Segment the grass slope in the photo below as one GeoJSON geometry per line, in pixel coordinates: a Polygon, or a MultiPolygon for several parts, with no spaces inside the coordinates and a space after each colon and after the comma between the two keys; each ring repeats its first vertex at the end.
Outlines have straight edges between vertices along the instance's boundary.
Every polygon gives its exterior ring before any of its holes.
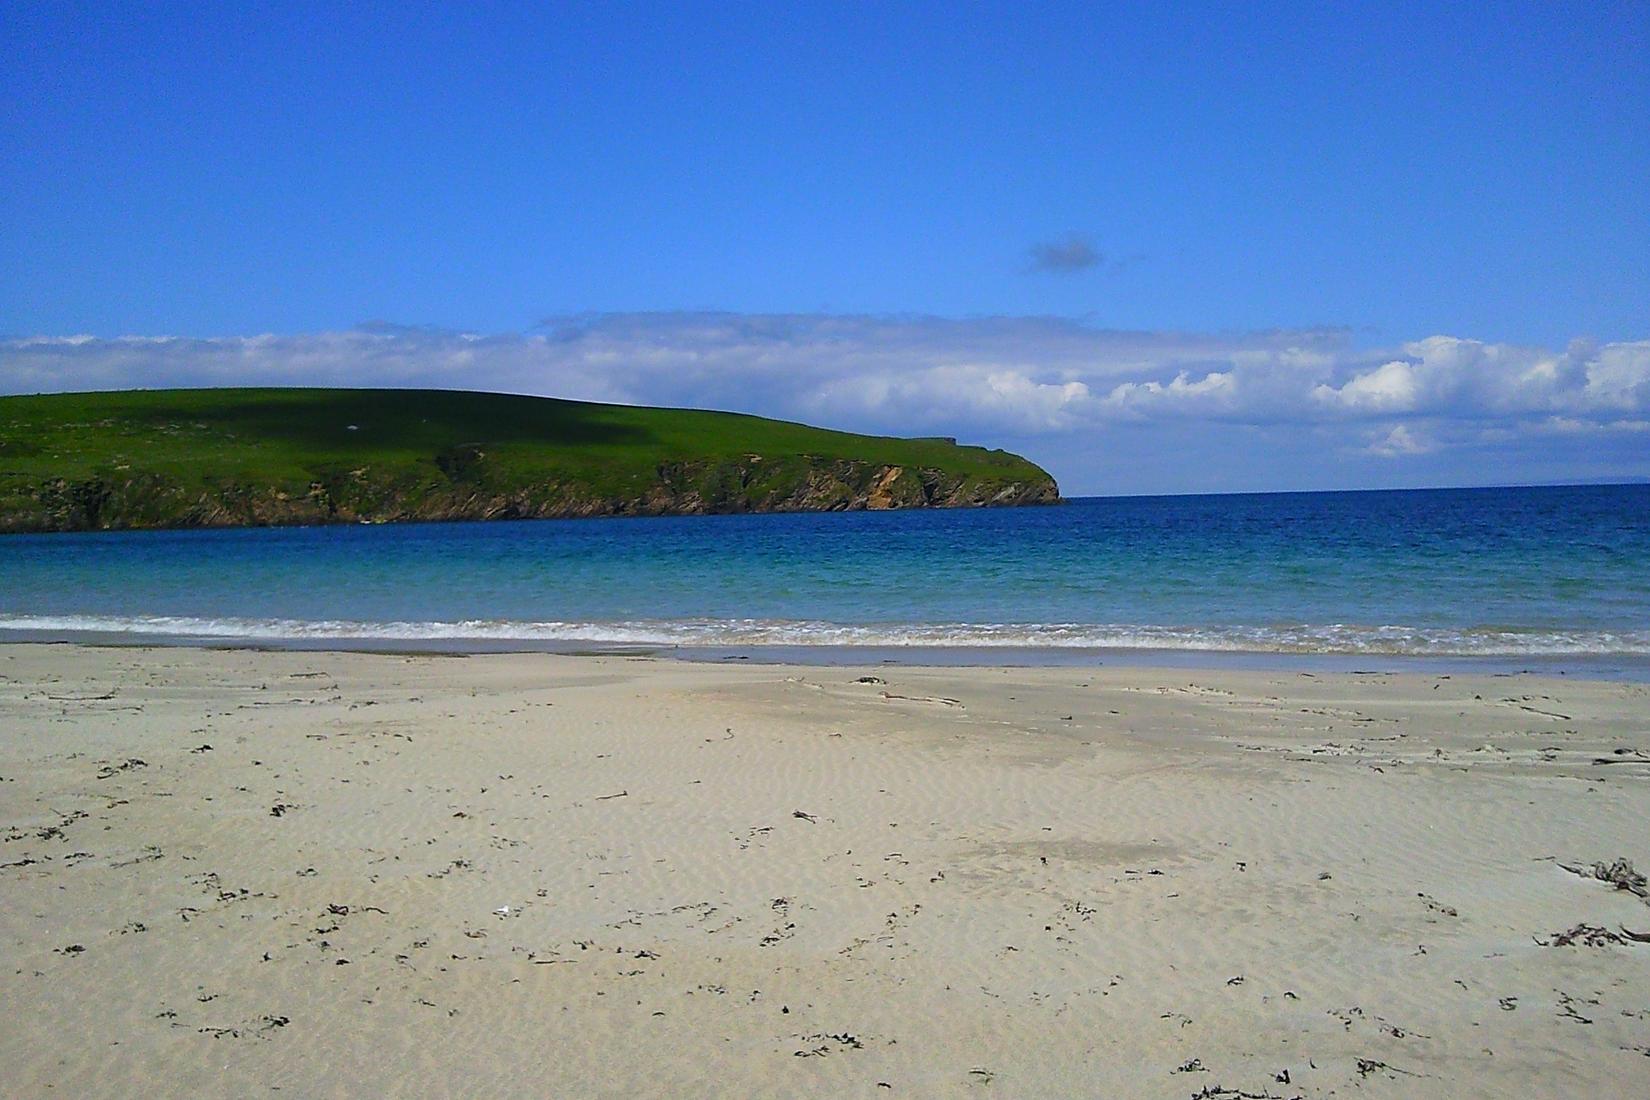
{"type": "Polygon", "coordinates": [[[932,439],[903,439],[856,435],[732,413],[620,406],[471,392],[286,388],[100,392],[0,398],[0,528],[46,529],[82,526],[176,526],[200,523],[302,522],[273,503],[326,496],[335,518],[466,518],[453,502],[464,492],[486,501],[533,498],[513,515],[675,510],[670,503],[697,494],[700,505],[682,510],[760,510],[765,502],[786,501],[823,467],[860,470],[893,467],[942,472],[947,486],[968,486],[965,503],[982,501],[996,488],[1046,485],[1045,497],[1057,493],[1046,472],[1016,455],[932,439]],[[104,494],[86,523],[27,520],[24,513],[63,508],[77,494],[104,494]]]}

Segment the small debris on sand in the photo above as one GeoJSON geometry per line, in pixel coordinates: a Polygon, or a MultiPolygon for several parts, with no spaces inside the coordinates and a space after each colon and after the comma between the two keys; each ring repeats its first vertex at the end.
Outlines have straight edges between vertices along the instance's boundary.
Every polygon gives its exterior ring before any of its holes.
{"type": "Polygon", "coordinates": [[[1574,946],[1599,947],[1637,942],[1650,942],[1650,934],[1618,933],[1607,928],[1580,923],[1565,931],[1552,933],[1546,940],[1536,937],[1535,942],[1542,947],[1565,947],[1574,946]]]}
{"type": "Polygon", "coordinates": [[[1599,880],[1614,885],[1617,889],[1629,892],[1638,897],[1650,900],[1650,888],[1645,875],[1636,872],[1632,863],[1623,857],[1611,863],[1595,862],[1590,867],[1578,864],[1559,864],[1563,869],[1581,877],[1599,880]]]}

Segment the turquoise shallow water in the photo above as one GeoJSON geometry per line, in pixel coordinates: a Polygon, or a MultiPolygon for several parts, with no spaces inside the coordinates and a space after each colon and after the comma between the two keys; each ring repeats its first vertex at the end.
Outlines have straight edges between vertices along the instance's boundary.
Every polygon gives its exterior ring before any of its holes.
{"type": "Polygon", "coordinates": [[[360,639],[731,646],[1011,647],[1024,651],[1084,648],[1458,657],[1650,656],[1650,486],[1626,486],[1088,499],[1053,508],[117,533],[0,537],[0,635],[37,638],[97,635],[285,640],[360,639]]]}

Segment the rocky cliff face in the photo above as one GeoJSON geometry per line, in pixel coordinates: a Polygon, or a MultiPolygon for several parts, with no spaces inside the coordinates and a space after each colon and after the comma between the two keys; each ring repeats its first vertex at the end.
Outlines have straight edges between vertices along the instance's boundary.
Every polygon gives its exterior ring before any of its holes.
{"type": "Polygon", "coordinates": [[[0,532],[297,525],[305,524],[810,511],[875,510],[921,507],[977,507],[1059,503],[1058,489],[1051,477],[989,480],[928,469],[793,456],[778,460],[750,454],[734,461],[661,463],[652,482],[618,493],[598,493],[573,480],[515,484],[489,471],[482,451],[441,462],[435,479],[379,479],[370,468],[327,473],[305,487],[212,482],[190,486],[155,474],[70,481],[57,479],[30,486],[11,486],[0,506],[0,532]]]}

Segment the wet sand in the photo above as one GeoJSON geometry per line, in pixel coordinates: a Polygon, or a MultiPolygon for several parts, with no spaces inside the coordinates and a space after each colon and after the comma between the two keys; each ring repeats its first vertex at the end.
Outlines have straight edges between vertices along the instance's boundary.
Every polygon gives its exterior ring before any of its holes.
{"type": "Polygon", "coordinates": [[[1634,1094],[1650,1082],[1650,942],[1650,904],[1592,870],[1622,857],[1650,870],[1650,688],[1547,677],[1120,668],[964,669],[793,667],[523,653],[467,657],[0,645],[0,1058],[7,1095],[398,1096],[1562,1096],[1634,1094]]]}

